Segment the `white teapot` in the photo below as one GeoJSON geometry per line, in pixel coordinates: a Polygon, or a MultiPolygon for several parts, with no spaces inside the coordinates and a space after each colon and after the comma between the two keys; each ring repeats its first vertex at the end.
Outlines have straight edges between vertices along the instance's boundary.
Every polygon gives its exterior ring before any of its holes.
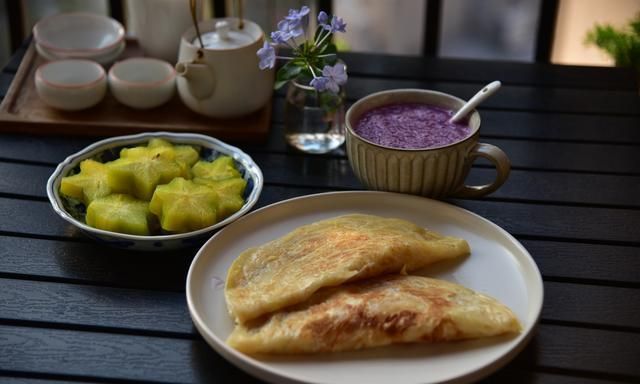
{"type": "Polygon", "coordinates": [[[243,19],[243,28],[239,28],[239,18],[223,18],[209,20],[199,23],[204,49],[200,46],[195,27],[191,27],[182,35],[177,63],[175,67],[178,76],[176,81],[178,92],[183,102],[193,111],[210,117],[223,118],[234,117],[249,114],[265,106],[273,94],[274,70],[260,70],[258,66],[259,60],[256,53],[262,46],[264,39],[264,33],[256,23],[243,19]]]}

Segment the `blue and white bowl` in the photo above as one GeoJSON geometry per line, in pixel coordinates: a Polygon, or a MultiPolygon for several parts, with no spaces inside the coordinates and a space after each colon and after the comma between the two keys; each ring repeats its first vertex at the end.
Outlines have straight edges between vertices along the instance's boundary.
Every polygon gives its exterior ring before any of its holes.
{"type": "Polygon", "coordinates": [[[199,134],[183,133],[155,132],[109,138],[95,143],[68,157],[59,164],[47,182],[47,195],[54,210],[60,217],[78,228],[91,238],[108,245],[116,247],[146,251],[166,250],[199,245],[216,231],[247,213],[257,202],[263,187],[263,174],[255,162],[242,150],[211,137],[199,134]],[[210,161],[222,155],[231,156],[247,184],[244,197],[246,202],[239,211],[214,225],[195,231],[185,233],[145,236],[119,233],[93,228],[84,223],[85,206],[60,195],[60,184],[63,177],[78,171],[80,162],[89,158],[102,162],[113,160],[118,157],[122,148],[146,144],[151,138],[162,138],[174,144],[183,144],[199,146],[201,159],[210,161]]]}

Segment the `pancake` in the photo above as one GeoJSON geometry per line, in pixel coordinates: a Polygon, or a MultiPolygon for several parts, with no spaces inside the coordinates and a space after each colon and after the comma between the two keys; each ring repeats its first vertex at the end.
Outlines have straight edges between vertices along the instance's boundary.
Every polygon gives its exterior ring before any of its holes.
{"type": "Polygon", "coordinates": [[[242,323],[265,314],[304,301],[320,288],[385,274],[416,270],[438,261],[461,257],[471,252],[465,239],[444,236],[418,226],[406,220],[359,214],[351,214],[304,225],[281,237],[258,247],[248,249],[238,256],[228,271],[225,289],[225,295],[229,311],[236,321],[242,323]]]}
{"type": "Polygon", "coordinates": [[[317,292],[305,302],[236,327],[227,340],[228,345],[247,354],[303,354],[352,350],[382,346],[394,343],[429,342],[441,342],[488,337],[519,332],[521,328],[519,321],[509,308],[492,298],[453,283],[421,276],[388,275],[325,289],[317,292]]]}

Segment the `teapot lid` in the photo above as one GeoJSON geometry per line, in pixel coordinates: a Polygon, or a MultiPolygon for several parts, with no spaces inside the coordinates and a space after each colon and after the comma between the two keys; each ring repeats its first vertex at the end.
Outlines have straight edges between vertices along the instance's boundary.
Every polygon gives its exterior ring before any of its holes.
{"type": "MultiPolygon", "coordinates": [[[[232,29],[228,20],[223,20],[215,22],[215,30],[213,31],[202,34],[202,39],[205,49],[232,49],[237,48],[251,44],[255,39],[252,35],[242,30],[232,29]]],[[[192,43],[198,46],[198,40],[196,36],[192,43]]]]}

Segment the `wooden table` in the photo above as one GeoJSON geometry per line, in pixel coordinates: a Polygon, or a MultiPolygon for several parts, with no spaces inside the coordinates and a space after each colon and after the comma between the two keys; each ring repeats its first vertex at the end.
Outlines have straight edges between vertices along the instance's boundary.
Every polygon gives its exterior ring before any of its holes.
{"type": "MultiPolygon", "coordinates": [[[[538,331],[526,349],[505,368],[485,379],[489,382],[573,383],[640,382],[640,100],[637,79],[630,70],[348,54],[343,56],[349,66],[350,78],[347,91],[351,101],[372,92],[390,88],[429,88],[468,98],[484,84],[497,78],[504,82],[501,91],[482,106],[482,141],[500,146],[512,159],[513,169],[507,184],[490,196],[479,200],[448,200],[499,224],[524,244],[536,261],[544,277],[545,300],[538,331]]],[[[258,381],[226,362],[203,341],[190,320],[184,293],[186,273],[197,248],[170,253],[143,254],[103,248],[77,232],[54,214],[45,196],[45,182],[58,162],[97,139],[89,138],[1,134],[0,145],[0,383],[100,382],[104,383],[157,382],[254,382],[258,381]]],[[[264,171],[266,182],[258,207],[296,196],[335,190],[363,189],[351,171],[343,150],[322,157],[295,153],[283,143],[282,95],[274,98],[273,124],[268,141],[261,143],[234,143],[249,153],[264,171]]],[[[23,54],[19,51],[2,73],[0,91],[4,95],[23,54]]],[[[472,169],[472,180],[489,180],[495,171],[484,162],[472,169]]]]}

